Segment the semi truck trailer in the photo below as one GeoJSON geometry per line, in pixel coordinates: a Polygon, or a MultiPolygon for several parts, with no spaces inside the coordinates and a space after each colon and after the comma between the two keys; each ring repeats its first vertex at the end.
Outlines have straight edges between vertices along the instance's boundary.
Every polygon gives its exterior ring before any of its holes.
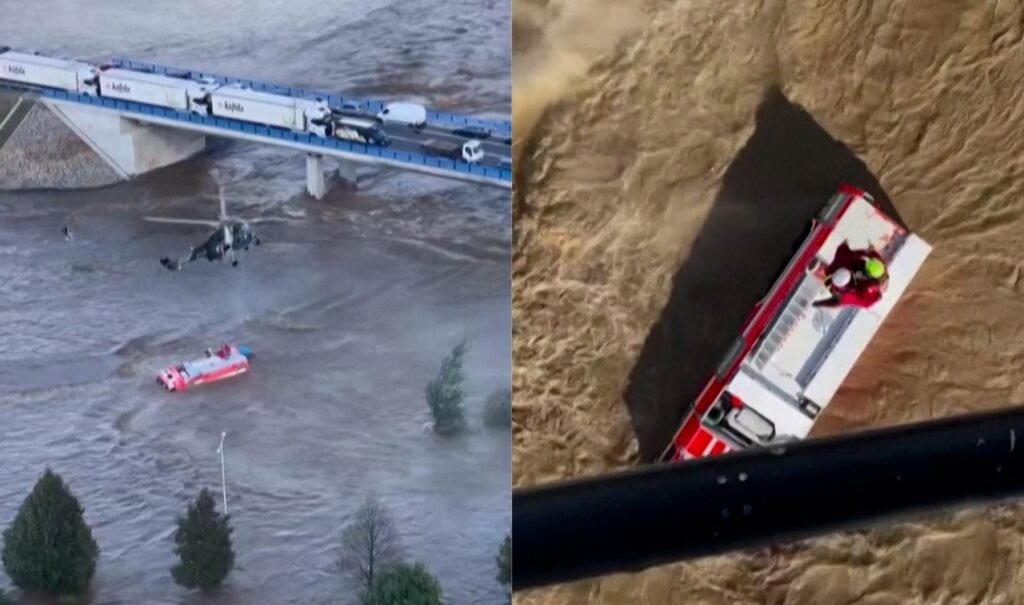
{"type": "Polygon", "coordinates": [[[56,88],[97,97],[99,85],[98,79],[99,69],[82,62],[58,58],[45,57],[33,54],[9,51],[0,53],[0,79],[24,84],[56,88]]]}
{"type": "Polygon", "coordinates": [[[204,115],[209,113],[209,99],[213,86],[193,80],[112,68],[101,71],[100,84],[101,95],[105,97],[175,109],[184,112],[191,112],[204,115]]]}
{"type": "Polygon", "coordinates": [[[326,137],[331,129],[332,114],[328,105],[322,100],[303,99],[252,90],[246,86],[231,85],[218,88],[210,93],[210,105],[213,116],[228,118],[326,137]]]}

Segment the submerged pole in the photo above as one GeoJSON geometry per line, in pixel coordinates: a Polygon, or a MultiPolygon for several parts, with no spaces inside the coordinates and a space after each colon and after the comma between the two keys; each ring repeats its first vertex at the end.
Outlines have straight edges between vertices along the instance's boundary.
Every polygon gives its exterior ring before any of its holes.
{"type": "Polygon", "coordinates": [[[228,515],[228,511],[226,491],[226,471],[224,455],[224,441],[227,433],[222,431],[220,443],[217,452],[220,456],[221,467],[222,471],[222,490],[224,514],[226,516],[228,515]]]}
{"type": "Polygon", "coordinates": [[[513,497],[514,589],[518,590],[621,572],[633,572],[663,564],[810,537],[897,516],[970,503],[989,503],[1024,494],[1024,407],[969,415],[734,453],[706,459],[658,465],[602,476],[514,490],[513,497]]]}

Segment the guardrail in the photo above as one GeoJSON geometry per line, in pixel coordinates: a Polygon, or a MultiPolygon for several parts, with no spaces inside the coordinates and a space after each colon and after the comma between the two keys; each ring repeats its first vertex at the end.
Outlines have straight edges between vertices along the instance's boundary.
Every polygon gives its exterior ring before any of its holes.
{"type": "Polygon", "coordinates": [[[308,145],[315,148],[327,149],[416,165],[429,167],[511,183],[511,171],[507,169],[477,165],[411,152],[399,151],[329,138],[322,138],[314,135],[297,133],[289,130],[252,124],[228,118],[212,117],[125,101],[79,94],[56,89],[43,89],[38,91],[44,97],[61,101],[70,101],[127,113],[147,115],[264,137],[273,140],[279,140],[308,145]]]}
{"type": "MultiPolygon", "coordinates": [[[[203,71],[170,67],[133,60],[114,58],[110,63],[116,67],[159,74],[184,75],[201,78],[209,78],[221,84],[243,84],[249,86],[254,90],[299,97],[324,99],[332,106],[339,106],[344,102],[357,102],[371,112],[377,113],[387,104],[379,101],[354,98],[318,91],[208,73],[203,71]]],[[[493,121],[428,110],[427,114],[428,122],[452,127],[473,126],[489,129],[498,136],[506,137],[511,136],[511,123],[506,121],[493,121]]]]}

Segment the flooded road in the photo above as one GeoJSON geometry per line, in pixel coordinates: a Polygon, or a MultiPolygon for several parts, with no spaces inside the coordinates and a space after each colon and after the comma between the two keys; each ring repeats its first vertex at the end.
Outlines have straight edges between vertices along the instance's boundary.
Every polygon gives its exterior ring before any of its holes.
{"type": "MultiPolygon", "coordinates": [[[[131,183],[94,191],[0,193],[0,462],[0,523],[7,524],[45,465],[62,474],[80,498],[102,551],[92,603],[343,603],[353,587],[334,570],[340,528],[368,490],[376,489],[395,513],[405,550],[436,574],[452,603],[493,603],[502,598],[493,559],[511,520],[509,434],[482,428],[480,408],[486,395],[509,384],[510,351],[509,192],[387,170],[360,167],[358,192],[335,188],[320,202],[303,195],[305,171],[302,155],[245,145],[230,145],[131,183]],[[219,489],[217,443],[226,430],[227,488],[238,564],[221,593],[204,598],[175,587],[170,575],[174,518],[201,486],[219,489]],[[157,259],[182,254],[205,237],[203,228],[145,223],[142,216],[215,217],[217,183],[225,186],[229,213],[265,221],[254,225],[265,244],[241,255],[239,268],[199,261],[179,274],[164,271],[157,259]],[[463,339],[469,344],[466,360],[468,434],[443,441],[424,428],[428,418],[422,390],[446,353],[463,339]],[[227,341],[248,345],[255,352],[249,376],[171,396],[152,383],[155,371],[227,341]],[[76,238],[67,244],[59,231],[69,223],[76,238]]],[[[0,39],[12,46],[96,59],[114,55],[383,98],[410,97],[457,112],[509,113],[509,3],[343,2],[334,4],[255,2],[154,3],[143,12],[120,0],[98,3],[43,2],[47,23],[19,8],[0,25],[0,39]]]]}

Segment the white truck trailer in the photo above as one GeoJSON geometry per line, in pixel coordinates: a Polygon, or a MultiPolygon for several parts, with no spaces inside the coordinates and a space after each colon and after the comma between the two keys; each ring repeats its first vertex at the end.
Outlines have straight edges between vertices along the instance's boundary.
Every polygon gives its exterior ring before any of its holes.
{"type": "Polygon", "coordinates": [[[216,85],[212,86],[205,82],[121,69],[111,68],[102,71],[100,75],[100,90],[103,97],[169,108],[204,115],[209,113],[209,95],[216,85]]]}
{"type": "Polygon", "coordinates": [[[99,87],[98,76],[99,70],[95,67],[79,61],[48,57],[27,53],[8,51],[0,54],[0,79],[25,85],[31,85],[58,89],[97,97],[99,87]]]}
{"type": "Polygon", "coordinates": [[[332,113],[326,102],[317,100],[304,99],[257,91],[244,86],[228,85],[212,91],[210,98],[213,116],[235,119],[258,124],[287,129],[297,132],[312,134],[321,137],[327,137],[332,121],[332,113]]]}

